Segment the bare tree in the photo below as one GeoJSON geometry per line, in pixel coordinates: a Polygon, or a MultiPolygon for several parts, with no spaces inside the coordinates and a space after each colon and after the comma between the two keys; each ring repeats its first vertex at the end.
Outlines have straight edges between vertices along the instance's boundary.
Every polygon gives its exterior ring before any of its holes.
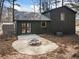
{"type": "Polygon", "coordinates": [[[64,4],[64,0],[62,0],[62,7],[64,4]]]}
{"type": "Polygon", "coordinates": [[[40,1],[39,5],[40,3],[40,8],[39,9],[41,14],[41,0],[38,1],[40,1]]]}
{"type": "Polygon", "coordinates": [[[9,0],[8,1],[12,6],[13,4],[13,22],[14,20],[14,5],[21,6],[18,4],[14,4],[16,3],[14,2],[18,0],[9,0]]]}
{"type": "Polygon", "coordinates": [[[79,11],[79,0],[66,0],[66,2],[70,2],[64,5],[71,6],[71,8],[73,8],[78,11],[79,11]]]}
{"type": "Polygon", "coordinates": [[[4,4],[5,1],[9,2],[10,6],[12,6],[13,9],[12,14],[13,14],[12,17],[14,22],[14,5],[20,6],[20,5],[16,3],[15,5],[15,1],[18,1],[16,0],[2,0],[2,5],[0,4],[1,5],[0,14],[0,23],[1,21],[2,12],[4,4]]]}
{"type": "Polygon", "coordinates": [[[4,1],[6,0],[1,0],[0,3],[0,23],[1,21],[2,13],[4,1]]]}
{"type": "Polygon", "coordinates": [[[52,9],[51,6],[55,6],[57,9],[57,6],[60,1],[61,0],[40,0],[40,11],[42,7],[43,11],[51,10],[52,9]]]}

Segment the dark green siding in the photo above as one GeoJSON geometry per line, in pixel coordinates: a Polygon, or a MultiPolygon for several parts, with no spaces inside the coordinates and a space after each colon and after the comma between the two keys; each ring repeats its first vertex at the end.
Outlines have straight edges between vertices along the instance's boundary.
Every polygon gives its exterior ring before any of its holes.
{"type": "MultiPolygon", "coordinates": [[[[43,21],[47,23],[47,27],[45,28],[41,28],[41,22],[44,22],[42,21],[29,21],[30,22],[31,24],[31,33],[36,34],[47,33],[51,33],[51,26],[50,28],[51,24],[50,26],[50,21],[43,21]]],[[[22,21],[17,21],[17,35],[21,35],[22,34],[21,31],[21,23],[25,22],[26,24],[28,21],[22,21]]],[[[26,34],[27,34],[27,33],[26,32],[26,34]]]]}
{"type": "Polygon", "coordinates": [[[51,33],[51,26],[50,23],[52,22],[45,22],[47,23],[47,27],[45,28],[41,28],[41,21],[39,22],[31,22],[32,24],[32,33],[38,33],[36,34],[43,33],[51,33]]]}
{"type": "MultiPolygon", "coordinates": [[[[44,13],[43,14],[47,16],[47,14],[51,13],[50,14],[50,17],[52,21],[51,22],[51,29],[52,31],[50,32],[54,33],[58,32],[62,32],[66,34],[75,34],[75,12],[74,12],[67,8],[63,7],[62,8],[54,9],[48,12],[44,13]],[[65,20],[63,21],[60,20],[60,16],[61,12],[65,13],[65,20]]],[[[48,15],[48,17],[49,17],[49,16],[48,15]]]]}
{"type": "Polygon", "coordinates": [[[40,22],[31,22],[32,26],[31,24],[32,27],[32,31],[31,29],[32,33],[41,33],[41,27],[40,22]]]}

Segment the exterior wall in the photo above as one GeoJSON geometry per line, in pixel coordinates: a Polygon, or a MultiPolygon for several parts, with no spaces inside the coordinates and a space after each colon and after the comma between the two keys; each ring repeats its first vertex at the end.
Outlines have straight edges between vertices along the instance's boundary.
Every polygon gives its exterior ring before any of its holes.
{"type": "Polygon", "coordinates": [[[32,23],[31,27],[32,25],[32,33],[41,33],[41,29],[40,22],[32,22],[31,25],[32,23]]]}
{"type": "MultiPolygon", "coordinates": [[[[75,13],[74,13],[69,10],[69,11],[66,12],[66,17],[64,26],[66,27],[64,27],[65,33],[74,34],[75,34],[75,13]],[[65,24],[66,24],[66,25],[65,26],[65,24]]],[[[66,8],[65,10],[67,10],[66,8]]]]}
{"type": "MultiPolygon", "coordinates": [[[[31,22],[31,33],[37,34],[44,33],[51,33],[50,21],[45,22],[47,23],[47,27],[45,28],[41,28],[41,22],[44,22],[42,21],[16,21],[17,25],[16,29],[17,27],[17,35],[21,35],[22,34],[21,31],[21,23],[26,22],[24,23],[31,22]]],[[[26,34],[27,34],[27,33],[26,32],[26,34]]]]}
{"type": "Polygon", "coordinates": [[[50,29],[51,31],[51,28],[50,25],[51,27],[50,22],[45,22],[47,23],[46,27],[47,26],[46,28],[41,28],[41,22],[32,22],[32,33],[38,33],[36,34],[43,33],[51,33],[50,29]]]}
{"type": "MultiPolygon", "coordinates": [[[[52,31],[50,32],[54,33],[58,32],[62,32],[66,34],[75,34],[75,13],[69,9],[64,7],[56,9],[50,11],[51,13],[50,12],[50,17],[52,20],[51,25],[52,27],[51,26],[52,31]],[[64,12],[65,14],[65,20],[63,21],[61,21],[60,16],[61,12],[64,12]]],[[[49,13],[49,12],[48,11],[48,13],[49,13]]],[[[45,14],[46,16],[46,13],[45,14]]]]}

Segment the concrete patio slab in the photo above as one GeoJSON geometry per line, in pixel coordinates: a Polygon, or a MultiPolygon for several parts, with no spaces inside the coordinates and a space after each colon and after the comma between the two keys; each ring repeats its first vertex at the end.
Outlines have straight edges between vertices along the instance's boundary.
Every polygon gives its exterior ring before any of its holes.
{"type": "Polygon", "coordinates": [[[12,47],[18,51],[20,53],[30,55],[36,55],[43,54],[53,51],[58,48],[58,45],[57,44],[50,41],[35,34],[32,34],[28,35],[24,35],[18,36],[18,40],[14,42],[13,41],[12,47]],[[39,46],[32,46],[28,44],[30,43],[27,43],[31,40],[29,39],[36,39],[40,40],[42,44],[39,46]]]}

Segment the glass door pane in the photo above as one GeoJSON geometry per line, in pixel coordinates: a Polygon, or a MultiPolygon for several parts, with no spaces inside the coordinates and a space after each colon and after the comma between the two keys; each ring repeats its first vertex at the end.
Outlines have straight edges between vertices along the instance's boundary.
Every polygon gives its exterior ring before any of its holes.
{"type": "Polygon", "coordinates": [[[27,23],[27,33],[31,33],[31,23],[27,23]]]}
{"type": "Polygon", "coordinates": [[[26,27],[27,29],[26,24],[27,23],[23,23],[21,24],[22,30],[22,34],[26,33],[26,27]]]}

